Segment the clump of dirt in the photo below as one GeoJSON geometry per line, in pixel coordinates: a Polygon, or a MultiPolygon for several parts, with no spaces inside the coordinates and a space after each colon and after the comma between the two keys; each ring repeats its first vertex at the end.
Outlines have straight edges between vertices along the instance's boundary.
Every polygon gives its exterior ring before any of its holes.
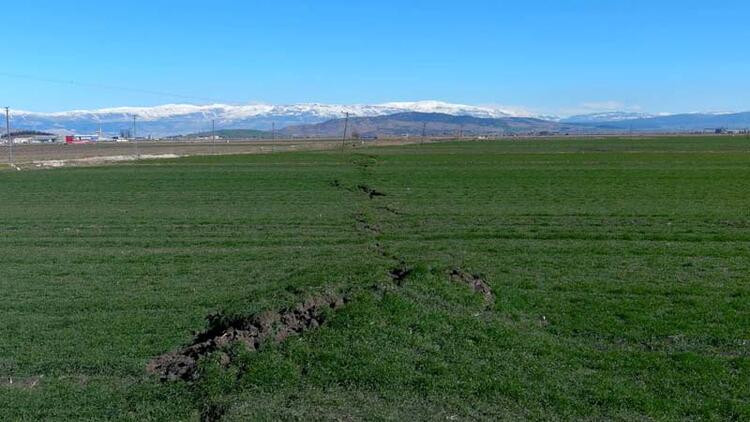
{"type": "Polygon", "coordinates": [[[408,268],[403,262],[400,266],[393,268],[389,271],[389,275],[396,283],[400,285],[404,281],[412,274],[413,270],[410,268],[408,268]]]}
{"type": "Polygon", "coordinates": [[[386,196],[386,194],[379,191],[367,185],[361,184],[356,187],[357,188],[368,195],[370,199],[374,199],[376,197],[382,196],[386,196]]]}
{"type": "Polygon", "coordinates": [[[453,268],[449,273],[452,280],[469,286],[472,290],[483,295],[486,303],[493,302],[494,297],[490,287],[480,276],[470,273],[458,268],[453,268]]]}
{"type": "MultiPolygon", "coordinates": [[[[347,300],[344,296],[326,296],[312,298],[293,307],[276,312],[267,312],[245,318],[229,318],[220,314],[210,315],[208,319],[210,329],[198,334],[190,346],[153,358],[146,367],[148,372],[159,376],[162,381],[195,380],[198,376],[198,360],[202,357],[225,348],[234,343],[242,344],[247,350],[255,351],[266,341],[282,342],[290,336],[317,328],[324,323],[326,309],[336,310],[344,306],[347,300]]],[[[222,354],[222,363],[228,365],[231,361],[231,356],[222,354]]]]}

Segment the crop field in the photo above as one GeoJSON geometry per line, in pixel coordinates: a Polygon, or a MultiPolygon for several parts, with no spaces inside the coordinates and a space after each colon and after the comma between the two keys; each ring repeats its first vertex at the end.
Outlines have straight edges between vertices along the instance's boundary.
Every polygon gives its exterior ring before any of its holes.
{"type": "Polygon", "coordinates": [[[471,141],[407,145],[339,151],[303,151],[256,155],[203,156],[134,162],[108,166],[0,172],[0,419],[8,420],[558,420],[750,420],[750,140],[738,137],[666,138],[471,141]]]}

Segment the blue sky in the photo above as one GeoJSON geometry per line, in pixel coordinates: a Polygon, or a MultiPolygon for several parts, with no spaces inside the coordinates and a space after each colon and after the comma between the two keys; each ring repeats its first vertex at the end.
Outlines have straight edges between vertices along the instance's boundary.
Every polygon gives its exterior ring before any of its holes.
{"type": "Polygon", "coordinates": [[[42,1],[4,2],[0,30],[5,53],[0,61],[0,102],[21,110],[49,111],[129,105],[136,106],[169,103],[240,103],[261,102],[283,104],[303,102],[342,103],[372,103],[431,99],[470,104],[498,104],[537,112],[565,114],[615,109],[661,112],[750,110],[750,1],[635,0],[483,1],[252,1],[42,1]]]}

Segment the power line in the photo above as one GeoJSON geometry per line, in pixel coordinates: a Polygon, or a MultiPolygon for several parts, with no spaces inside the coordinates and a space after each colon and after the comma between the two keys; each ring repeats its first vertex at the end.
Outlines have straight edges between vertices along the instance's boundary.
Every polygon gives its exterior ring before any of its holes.
{"type": "Polygon", "coordinates": [[[11,137],[10,130],[9,107],[5,107],[6,121],[6,133],[9,150],[9,162],[12,167],[14,161],[13,152],[13,140],[11,137]]]}
{"type": "Polygon", "coordinates": [[[137,159],[141,158],[140,157],[136,127],[136,120],[137,116],[133,114],[133,133],[132,133],[134,144],[136,160],[137,159]]]}

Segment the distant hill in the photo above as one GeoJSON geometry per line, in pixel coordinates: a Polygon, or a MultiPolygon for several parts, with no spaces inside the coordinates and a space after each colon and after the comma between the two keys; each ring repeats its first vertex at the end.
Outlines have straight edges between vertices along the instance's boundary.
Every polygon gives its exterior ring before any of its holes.
{"type": "Polygon", "coordinates": [[[739,130],[750,128],[750,111],[740,113],[689,113],[657,116],[639,115],[632,113],[605,113],[575,116],[560,121],[564,123],[575,123],[588,125],[600,130],[621,131],[677,132],[710,130],[722,128],[724,129],[739,130]]]}
{"type": "MultiPolygon", "coordinates": [[[[419,136],[424,132],[428,136],[454,136],[462,132],[465,136],[485,135],[497,135],[519,133],[561,132],[581,132],[586,130],[586,126],[570,123],[563,123],[527,117],[482,118],[469,116],[461,116],[439,113],[405,112],[385,116],[365,117],[355,117],[349,119],[349,136],[419,136]]],[[[335,137],[343,134],[346,119],[334,119],[322,123],[305,125],[290,126],[279,131],[282,137],[335,137]]]]}
{"type": "MultiPolygon", "coordinates": [[[[252,129],[222,129],[214,132],[219,139],[269,139],[273,136],[271,132],[252,129]]],[[[212,136],[212,132],[201,132],[190,134],[171,137],[174,139],[185,138],[209,138],[212,136]]]]}
{"type": "Polygon", "coordinates": [[[696,131],[716,129],[720,128],[738,130],[750,128],[750,112],[744,112],[740,113],[712,114],[699,113],[679,114],[665,116],[602,122],[597,122],[596,127],[603,129],[623,131],[631,129],[637,131],[675,132],[690,131],[696,131]]]}

